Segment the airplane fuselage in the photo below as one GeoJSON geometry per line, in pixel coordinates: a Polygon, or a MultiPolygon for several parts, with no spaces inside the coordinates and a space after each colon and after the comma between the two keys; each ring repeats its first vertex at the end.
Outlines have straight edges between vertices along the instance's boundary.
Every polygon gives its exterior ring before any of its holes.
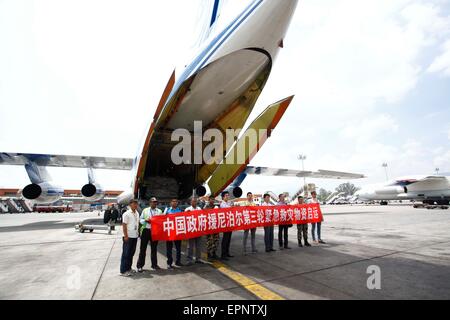
{"type": "MultiPolygon", "coordinates": [[[[183,129],[194,132],[194,121],[201,121],[203,129],[217,129],[223,132],[228,129],[242,129],[251,113],[256,102],[263,89],[270,74],[273,63],[278,54],[297,4],[297,0],[255,0],[244,11],[221,32],[209,39],[196,57],[184,70],[179,77],[172,77],[168,84],[152,123],[150,125],[136,161],[136,177],[133,183],[133,193],[144,200],[154,196],[165,198],[186,198],[192,195],[194,189],[204,185],[214,171],[214,167],[189,163],[175,165],[171,158],[171,152],[176,143],[170,139],[174,130],[183,129]]],[[[223,156],[230,150],[225,148],[223,156]]]]}

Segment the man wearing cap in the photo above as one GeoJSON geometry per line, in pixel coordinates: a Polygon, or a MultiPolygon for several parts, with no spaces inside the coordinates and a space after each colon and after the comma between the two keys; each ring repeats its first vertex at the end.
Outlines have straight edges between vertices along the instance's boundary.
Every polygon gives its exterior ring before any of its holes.
{"type": "MultiPolygon", "coordinates": [[[[298,245],[299,247],[303,247],[302,240],[303,237],[305,247],[311,247],[311,246],[308,241],[308,224],[297,224],[297,229],[298,245]]],[[[303,196],[299,196],[298,199],[298,203],[299,205],[303,205],[304,203],[304,198],[303,196]]]]}
{"type": "Polygon", "coordinates": [[[137,242],[139,235],[138,231],[139,225],[139,214],[137,210],[138,206],[138,202],[135,200],[131,200],[129,206],[129,210],[124,213],[122,218],[123,224],[122,223],[123,233],[123,248],[121,260],[120,270],[120,274],[127,277],[131,276],[135,271],[132,270],[132,264],[134,255],[136,251],[137,242]]]}
{"type": "Polygon", "coordinates": [[[152,241],[151,234],[151,221],[152,217],[157,216],[163,214],[161,210],[157,208],[158,202],[156,198],[151,198],[150,203],[150,207],[143,210],[140,218],[141,230],[141,238],[139,259],[137,264],[138,272],[142,273],[145,264],[147,247],[150,242],[151,249],[151,268],[154,270],[159,270],[160,268],[157,262],[157,249],[158,241],[152,241]]]}
{"type": "MultiPolygon", "coordinates": [[[[174,268],[173,267],[173,247],[175,243],[176,253],[176,260],[175,265],[179,267],[184,266],[181,262],[181,247],[182,241],[168,241],[167,240],[166,245],[167,265],[169,270],[174,268]]],[[[168,215],[180,213],[182,212],[180,208],[178,206],[178,200],[176,199],[172,199],[170,207],[166,209],[165,214],[168,215]]]]}

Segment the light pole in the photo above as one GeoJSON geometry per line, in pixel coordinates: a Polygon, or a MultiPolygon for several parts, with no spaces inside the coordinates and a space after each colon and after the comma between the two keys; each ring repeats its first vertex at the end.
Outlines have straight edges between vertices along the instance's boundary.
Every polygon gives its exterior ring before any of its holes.
{"type": "Polygon", "coordinates": [[[383,163],[382,166],[385,170],[386,180],[387,181],[389,180],[388,171],[388,165],[387,163],[383,163]]]}
{"type": "MultiPolygon", "coordinates": [[[[306,157],[308,156],[301,154],[297,157],[299,158],[297,159],[301,161],[302,169],[303,173],[305,170],[304,161],[308,158],[306,157]]],[[[304,190],[304,194],[305,198],[309,195],[307,195],[306,176],[304,174],[304,188],[303,186],[304,190]]]]}

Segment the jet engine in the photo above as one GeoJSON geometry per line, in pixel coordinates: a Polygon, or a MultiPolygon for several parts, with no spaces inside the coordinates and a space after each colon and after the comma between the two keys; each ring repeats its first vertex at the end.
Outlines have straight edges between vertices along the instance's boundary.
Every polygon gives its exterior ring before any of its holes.
{"type": "Polygon", "coordinates": [[[95,183],[88,183],[82,187],[81,192],[82,195],[86,201],[93,202],[99,201],[103,199],[105,195],[105,193],[103,189],[99,184],[95,183]]]}
{"type": "Polygon", "coordinates": [[[378,195],[396,195],[400,194],[405,193],[405,188],[397,186],[393,186],[391,187],[387,187],[375,190],[375,193],[378,195]]]}
{"type": "Polygon", "coordinates": [[[48,182],[41,182],[43,183],[36,184],[34,183],[27,186],[22,190],[22,196],[26,199],[34,202],[38,204],[47,204],[55,202],[59,200],[64,194],[64,189],[53,185],[48,182]]]}
{"type": "Polygon", "coordinates": [[[239,187],[231,187],[226,190],[226,191],[230,193],[230,195],[234,198],[241,198],[241,197],[243,194],[243,190],[239,187]]]}

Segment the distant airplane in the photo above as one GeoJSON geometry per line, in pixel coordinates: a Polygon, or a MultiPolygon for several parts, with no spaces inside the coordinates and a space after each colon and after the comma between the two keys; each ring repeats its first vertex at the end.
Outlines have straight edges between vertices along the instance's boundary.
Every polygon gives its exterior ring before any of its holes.
{"type": "Polygon", "coordinates": [[[400,178],[386,184],[382,184],[367,186],[363,188],[354,195],[358,200],[367,201],[380,201],[384,204],[391,200],[412,200],[423,201],[424,204],[428,204],[449,205],[450,199],[450,182],[449,177],[440,175],[423,176],[413,176],[400,178]]]}
{"type": "MultiPolygon", "coordinates": [[[[230,190],[236,198],[242,195],[241,184],[248,174],[301,177],[349,179],[363,178],[363,175],[330,171],[306,172],[292,170],[248,167],[250,162],[268,138],[281,119],[294,97],[286,98],[269,106],[250,126],[248,130],[266,130],[266,134],[258,134],[256,145],[248,147],[242,138],[230,146],[224,146],[223,155],[219,155],[224,161],[212,164],[203,163],[199,164],[187,163],[175,165],[170,156],[176,143],[170,138],[175,129],[184,129],[192,133],[195,121],[201,121],[204,129],[216,129],[223,133],[229,129],[243,129],[268,79],[278,53],[284,45],[284,38],[299,0],[255,0],[221,32],[212,33],[205,41],[198,55],[178,77],[174,71],[167,84],[152,121],[149,125],[137,156],[133,159],[124,159],[55,155],[40,155],[9,153],[0,153],[0,165],[24,165],[31,182],[22,192],[23,197],[38,203],[51,203],[61,198],[64,190],[52,183],[45,167],[62,167],[89,168],[88,182],[82,189],[82,194],[87,200],[96,201],[103,197],[104,192],[93,176],[93,169],[132,170],[132,186],[117,199],[123,205],[133,198],[145,200],[154,196],[164,199],[188,199],[195,191],[198,196],[205,195],[208,187],[213,195],[217,195],[225,189],[230,190]],[[230,164],[225,160],[236,153],[245,160],[243,164],[230,164]]],[[[220,0],[214,0],[211,17],[207,22],[211,31],[217,23],[220,0]]]]}

